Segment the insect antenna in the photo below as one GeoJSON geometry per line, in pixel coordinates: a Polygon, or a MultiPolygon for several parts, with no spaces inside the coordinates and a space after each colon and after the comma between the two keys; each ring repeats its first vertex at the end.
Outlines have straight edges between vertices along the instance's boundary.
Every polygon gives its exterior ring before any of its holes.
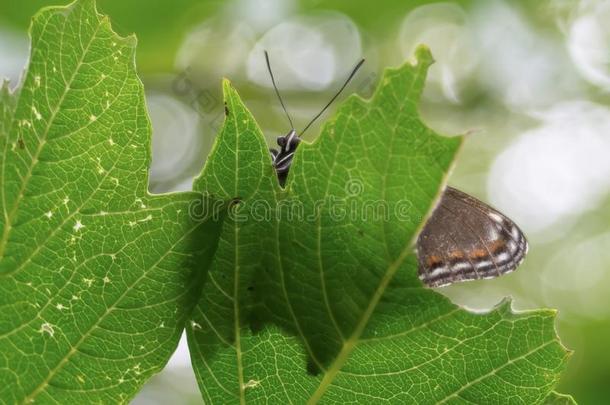
{"type": "Polygon", "coordinates": [[[265,50],[264,52],[267,66],[271,79],[274,88],[277,96],[283,109],[292,129],[294,129],[294,126],[290,116],[286,108],[282,98],[278,89],[276,85],[275,79],[271,68],[268,52],[265,50]]]}
{"type": "Polygon", "coordinates": [[[342,86],[338,91],[331,99],[323,108],[307,125],[299,134],[301,137],[307,129],[319,118],[334,101],[341,93],[349,83],[365,61],[365,59],[361,59],[354,68],[342,86]]]}

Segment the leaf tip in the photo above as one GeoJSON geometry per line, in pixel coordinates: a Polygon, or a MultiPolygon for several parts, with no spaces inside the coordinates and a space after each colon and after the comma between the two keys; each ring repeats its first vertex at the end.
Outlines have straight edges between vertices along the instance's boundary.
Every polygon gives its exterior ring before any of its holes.
{"type": "Polygon", "coordinates": [[[227,96],[235,91],[230,80],[226,78],[223,78],[222,81],[222,85],[223,93],[226,99],[227,96]]]}
{"type": "Polygon", "coordinates": [[[412,61],[412,65],[415,66],[422,64],[427,67],[433,64],[435,61],[430,50],[428,46],[420,43],[417,47],[414,53],[414,60],[412,61]]]}
{"type": "Polygon", "coordinates": [[[241,103],[241,101],[237,92],[237,91],[229,79],[223,77],[222,81],[223,99],[225,107],[225,115],[228,115],[227,104],[231,100],[232,100],[231,104],[237,100],[241,103]]]}

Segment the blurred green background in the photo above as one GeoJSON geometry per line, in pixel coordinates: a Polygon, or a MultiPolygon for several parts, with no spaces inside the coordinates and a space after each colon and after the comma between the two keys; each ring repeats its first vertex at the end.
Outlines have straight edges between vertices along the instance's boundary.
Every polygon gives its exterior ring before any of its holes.
{"type": "MultiPolygon", "coordinates": [[[[419,42],[429,45],[437,61],[430,72],[420,112],[431,127],[445,134],[469,133],[450,183],[492,204],[517,221],[530,239],[530,254],[519,271],[498,279],[456,285],[438,290],[471,309],[491,309],[503,296],[513,296],[515,309],[547,307],[559,309],[558,331],[566,346],[576,351],[558,389],[575,397],[581,404],[607,404],[610,400],[610,138],[610,1],[543,0],[539,1],[389,1],[250,0],[204,1],[98,0],[99,11],[111,16],[114,29],[125,36],[133,32],[138,36],[137,67],[145,85],[153,127],[153,158],[150,188],[155,192],[189,189],[192,178],[201,169],[222,119],[220,78],[230,77],[259,121],[270,142],[290,129],[271,88],[261,50],[269,50],[276,78],[297,128],[302,128],[337,89],[359,57],[368,60],[346,92],[370,95],[384,67],[397,65],[408,59],[419,42]]],[[[40,7],[67,2],[34,0],[23,2],[0,0],[0,74],[17,83],[28,56],[27,28],[31,17],[40,7]]],[[[201,403],[183,341],[167,368],[145,387],[134,403],[201,403]]],[[[319,125],[307,131],[306,140],[317,136],[319,125]]]]}

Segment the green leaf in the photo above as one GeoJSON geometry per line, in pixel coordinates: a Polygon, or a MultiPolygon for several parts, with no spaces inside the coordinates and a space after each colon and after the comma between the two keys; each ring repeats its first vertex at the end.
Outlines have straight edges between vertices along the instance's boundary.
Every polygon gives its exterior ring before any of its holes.
{"type": "Polygon", "coordinates": [[[425,48],[418,49],[415,63],[385,72],[378,90],[369,102],[353,96],[344,103],[313,144],[302,143],[297,151],[285,191],[279,187],[261,131],[233,88],[225,81],[224,90],[228,115],[208,162],[195,188],[234,203],[231,217],[224,223],[219,248],[213,262],[206,285],[187,332],[193,364],[205,402],[326,403],[465,403],[542,402],[556,383],[568,356],[555,335],[553,311],[545,310],[513,314],[508,300],[487,314],[473,313],[458,307],[433,290],[424,288],[418,278],[412,244],[437,200],[462,139],[440,137],[422,123],[416,109],[432,57],[425,48]]]}
{"type": "Polygon", "coordinates": [[[547,397],[544,402],[544,405],[576,405],[576,401],[574,400],[572,396],[559,393],[552,391],[547,397]]]}
{"type": "Polygon", "coordinates": [[[66,7],[44,9],[34,17],[31,27],[32,44],[29,66],[18,95],[11,95],[5,84],[0,93],[1,142],[0,181],[0,396],[3,403],[108,403],[127,402],[150,376],[162,369],[176,346],[185,320],[199,295],[206,264],[211,260],[219,232],[216,222],[192,219],[188,208],[201,199],[197,193],[151,196],[147,191],[150,156],[150,126],[141,84],[134,70],[135,37],[121,38],[112,31],[108,18],[96,14],[93,0],[83,0],[66,7]]]}

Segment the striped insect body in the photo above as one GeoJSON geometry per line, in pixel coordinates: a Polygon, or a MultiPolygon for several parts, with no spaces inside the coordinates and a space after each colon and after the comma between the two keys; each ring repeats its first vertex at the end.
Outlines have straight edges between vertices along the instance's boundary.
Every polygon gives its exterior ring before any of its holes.
{"type": "Polygon", "coordinates": [[[280,148],[279,150],[275,149],[270,149],[270,152],[272,160],[272,164],[276,171],[280,185],[284,186],[295,152],[301,140],[297,135],[295,130],[293,128],[288,134],[277,138],[277,143],[280,148]]]}

